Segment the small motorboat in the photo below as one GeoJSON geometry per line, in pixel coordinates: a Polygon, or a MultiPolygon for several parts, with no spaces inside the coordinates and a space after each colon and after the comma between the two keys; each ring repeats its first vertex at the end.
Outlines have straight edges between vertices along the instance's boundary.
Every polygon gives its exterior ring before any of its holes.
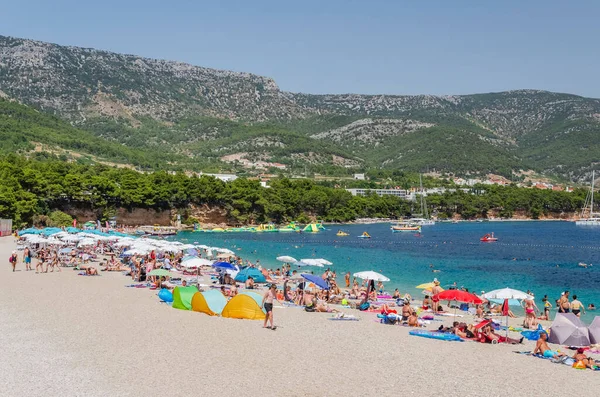
{"type": "Polygon", "coordinates": [[[498,237],[497,239],[494,235],[494,233],[489,233],[480,238],[481,243],[482,242],[494,242],[498,241],[498,237]]]}
{"type": "Polygon", "coordinates": [[[421,225],[412,223],[410,222],[400,222],[395,225],[391,226],[392,233],[393,232],[408,232],[415,231],[420,232],[421,230],[421,225]]]}
{"type": "Polygon", "coordinates": [[[583,268],[587,268],[592,266],[592,264],[588,264],[581,262],[577,264],[579,265],[578,266],[583,268]]]}
{"type": "Polygon", "coordinates": [[[346,236],[350,235],[348,233],[344,232],[341,230],[339,230],[336,234],[336,236],[346,236]]]}
{"type": "Polygon", "coordinates": [[[367,232],[363,232],[363,234],[357,237],[359,238],[366,239],[370,239],[371,237],[367,232]]]}

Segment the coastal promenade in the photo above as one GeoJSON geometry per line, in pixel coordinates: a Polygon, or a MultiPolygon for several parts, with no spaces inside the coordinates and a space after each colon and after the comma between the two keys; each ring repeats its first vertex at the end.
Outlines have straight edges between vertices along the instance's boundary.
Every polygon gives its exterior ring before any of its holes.
{"type": "MultiPolygon", "coordinates": [[[[459,396],[536,396],[595,391],[600,380],[599,372],[575,370],[565,366],[513,353],[517,350],[533,350],[533,341],[520,345],[487,345],[471,342],[445,342],[408,336],[408,328],[378,324],[374,313],[351,312],[362,319],[356,322],[328,321],[330,314],[305,312],[297,308],[275,308],[276,331],[262,329],[262,322],[210,317],[199,313],[179,311],[159,302],[155,290],[124,288],[132,281],[118,273],[103,273],[98,277],[83,277],[67,267],[60,273],[37,274],[25,271],[21,262],[13,274],[7,259],[15,246],[12,237],[0,238],[0,258],[4,258],[0,271],[0,369],[0,396],[132,396],[155,395],[182,396],[201,395],[290,396],[377,395],[459,396]]],[[[442,322],[434,322],[428,328],[437,328],[442,322]]]]}

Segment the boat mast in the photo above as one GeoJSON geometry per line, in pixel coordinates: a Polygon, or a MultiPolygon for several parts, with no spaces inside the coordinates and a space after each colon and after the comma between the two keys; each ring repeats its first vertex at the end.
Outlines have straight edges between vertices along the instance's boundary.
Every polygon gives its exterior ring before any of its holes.
{"type": "Polygon", "coordinates": [[[426,219],[428,219],[428,214],[427,209],[425,203],[424,193],[422,181],[422,174],[420,174],[420,186],[421,198],[420,202],[421,206],[421,212],[422,216],[426,219]]]}
{"type": "Polygon", "coordinates": [[[595,170],[593,170],[592,173],[591,193],[590,210],[590,218],[593,217],[593,213],[594,197],[594,190],[595,174],[595,170]]]}

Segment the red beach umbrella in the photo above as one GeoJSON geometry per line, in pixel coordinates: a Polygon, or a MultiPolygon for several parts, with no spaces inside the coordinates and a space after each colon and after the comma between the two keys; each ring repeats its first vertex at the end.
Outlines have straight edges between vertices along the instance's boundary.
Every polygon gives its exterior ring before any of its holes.
{"type": "Polygon", "coordinates": [[[465,303],[476,304],[480,304],[484,301],[474,294],[465,291],[457,290],[445,290],[433,296],[433,301],[455,301],[465,303]]]}

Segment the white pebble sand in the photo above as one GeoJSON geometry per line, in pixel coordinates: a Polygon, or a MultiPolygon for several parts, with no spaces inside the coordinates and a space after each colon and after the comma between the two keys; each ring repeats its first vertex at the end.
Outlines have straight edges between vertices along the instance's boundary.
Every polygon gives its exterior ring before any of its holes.
{"type": "MultiPolygon", "coordinates": [[[[202,395],[288,396],[381,395],[452,396],[549,396],[572,393],[594,393],[600,383],[600,372],[575,370],[566,366],[513,353],[514,350],[533,350],[533,341],[518,346],[438,341],[409,336],[409,328],[379,324],[374,313],[347,312],[359,316],[361,321],[329,321],[330,314],[305,312],[297,308],[275,308],[276,331],[262,329],[262,322],[211,317],[199,313],[176,310],[160,303],[156,291],[123,287],[132,281],[118,272],[102,272],[100,277],[83,277],[67,267],[60,273],[37,274],[25,271],[21,261],[13,274],[7,259],[15,246],[13,237],[0,238],[0,258],[5,258],[0,270],[0,396],[179,396],[202,395]]],[[[438,327],[441,322],[433,322],[428,328],[438,327]]]]}

